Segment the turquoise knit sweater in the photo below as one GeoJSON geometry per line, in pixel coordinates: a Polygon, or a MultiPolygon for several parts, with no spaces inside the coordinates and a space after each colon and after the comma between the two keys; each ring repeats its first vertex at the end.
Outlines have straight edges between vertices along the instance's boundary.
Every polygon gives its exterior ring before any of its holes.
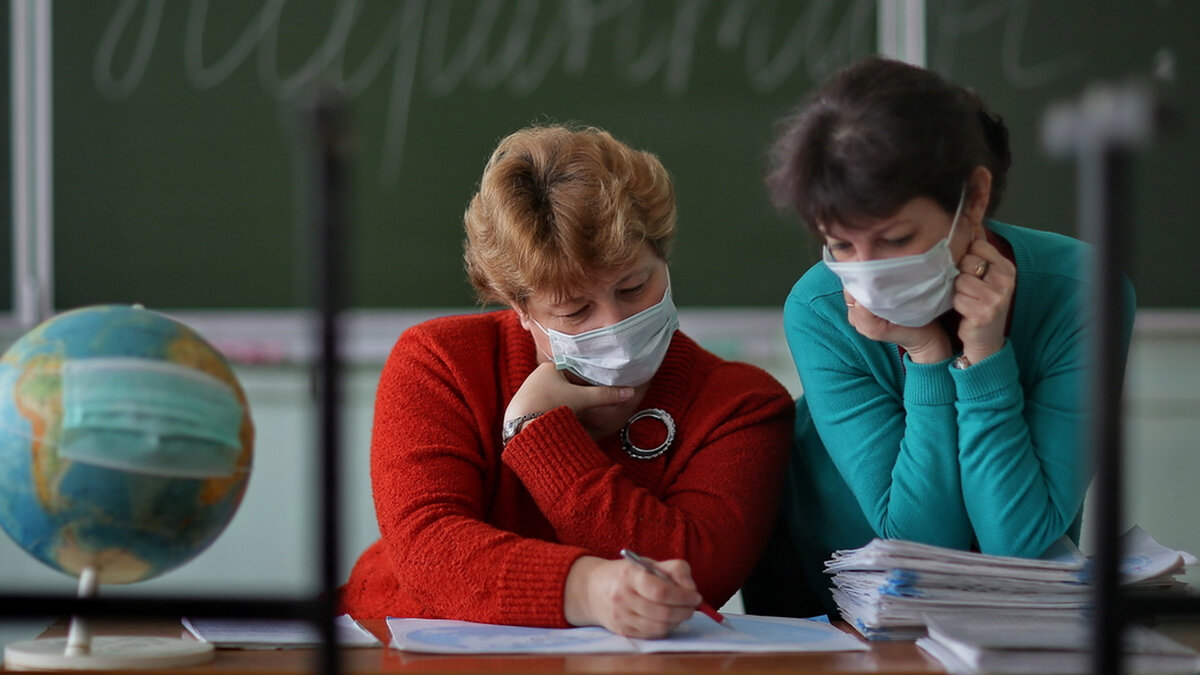
{"type": "MultiPolygon", "coordinates": [[[[831,550],[865,545],[872,537],[896,538],[992,554],[1035,557],[1065,533],[1078,541],[1082,504],[1091,472],[1082,446],[1087,371],[1085,317],[1088,299],[1083,259],[1089,247],[1070,237],[988,221],[988,228],[1011,244],[1017,270],[1012,321],[1004,348],[964,370],[953,369],[950,360],[932,364],[915,364],[894,345],[865,339],[848,323],[840,281],[822,262],[814,266],[794,285],[784,308],[785,333],[803,386],[784,511],[811,582],[827,599],[828,579],[819,573],[831,550]]],[[[1123,347],[1127,353],[1135,306],[1132,286],[1127,284],[1123,347]]]]}

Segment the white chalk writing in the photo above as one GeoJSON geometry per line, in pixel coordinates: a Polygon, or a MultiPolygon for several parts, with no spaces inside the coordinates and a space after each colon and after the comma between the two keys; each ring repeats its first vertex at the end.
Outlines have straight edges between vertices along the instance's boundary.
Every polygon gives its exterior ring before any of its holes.
{"type": "MultiPolygon", "coordinates": [[[[683,97],[698,75],[693,72],[697,49],[710,45],[736,56],[740,51],[750,91],[766,94],[786,85],[796,72],[815,80],[873,47],[874,0],[810,0],[798,13],[793,0],[683,0],[646,2],[635,0],[485,0],[458,4],[452,0],[410,0],[390,2],[388,19],[361,26],[366,0],[340,0],[333,5],[325,33],[304,63],[289,73],[281,72],[278,55],[288,11],[302,12],[286,0],[262,0],[235,39],[216,54],[205,50],[212,9],[208,0],[191,0],[184,25],[181,57],[186,84],[203,91],[217,88],[253,58],[259,84],[270,96],[287,101],[321,78],[338,85],[351,99],[377,83],[388,88],[380,174],[385,185],[396,179],[403,157],[414,93],[420,85],[430,96],[446,96],[462,88],[501,89],[516,97],[535,91],[556,66],[568,77],[583,77],[589,65],[610,55],[617,79],[629,86],[656,87],[664,96],[683,97]],[[368,31],[375,35],[360,62],[348,69],[347,46],[368,31]]],[[[129,97],[140,86],[164,30],[164,0],[121,0],[105,26],[96,53],[93,76],[96,88],[115,101],[129,97]],[[128,55],[118,68],[115,54],[128,55]]]]}

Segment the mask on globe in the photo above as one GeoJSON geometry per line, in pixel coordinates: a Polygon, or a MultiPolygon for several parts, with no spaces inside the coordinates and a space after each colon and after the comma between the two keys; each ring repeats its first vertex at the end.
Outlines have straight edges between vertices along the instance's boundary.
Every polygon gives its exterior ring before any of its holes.
{"type": "Polygon", "coordinates": [[[846,291],[875,315],[897,325],[909,327],[925,326],[953,306],[954,281],[959,271],[948,247],[962,212],[965,195],[965,185],[949,233],[924,253],[910,256],[853,262],[835,262],[827,246],[823,247],[823,260],[832,272],[839,277],[846,291]]]}
{"type": "Polygon", "coordinates": [[[114,357],[68,360],[61,369],[63,397],[61,456],[75,461],[127,471],[162,476],[200,478],[232,476],[241,447],[239,435],[244,412],[232,388],[224,382],[193,369],[169,363],[139,358],[114,357]]]}
{"type": "Polygon", "coordinates": [[[659,303],[612,325],[573,335],[545,328],[535,320],[530,320],[549,336],[553,360],[559,370],[567,369],[591,384],[609,386],[639,386],[652,378],[661,364],[669,347],[673,333],[679,326],[677,312],[671,296],[670,280],[659,303]]]}

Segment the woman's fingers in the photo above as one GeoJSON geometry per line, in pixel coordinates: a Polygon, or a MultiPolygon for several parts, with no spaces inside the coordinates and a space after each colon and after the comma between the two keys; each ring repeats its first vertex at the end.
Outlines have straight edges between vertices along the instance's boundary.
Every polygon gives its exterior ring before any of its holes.
{"type": "Polygon", "coordinates": [[[958,261],[958,269],[963,276],[970,277],[985,283],[995,275],[1011,277],[1015,269],[1012,263],[997,249],[984,239],[973,240],[964,256],[958,261]]]}
{"type": "Polygon", "coordinates": [[[975,363],[1002,348],[1008,313],[1015,287],[1016,267],[993,246],[985,240],[975,240],[958,264],[961,274],[955,280],[954,308],[962,317],[958,332],[964,351],[975,363]]]}
{"type": "Polygon", "coordinates": [[[506,410],[505,418],[510,419],[530,412],[544,412],[559,406],[567,406],[577,413],[587,409],[620,403],[634,396],[634,388],[580,385],[572,383],[550,361],[539,364],[520,387],[506,410]]]}
{"type": "Polygon", "coordinates": [[[680,624],[691,617],[702,598],[696,590],[690,574],[690,568],[686,562],[681,560],[653,562],[667,578],[653,574],[632,563],[628,565],[633,568],[630,582],[635,594],[628,606],[631,623],[641,632],[651,637],[664,637],[680,624]]]}
{"type": "Polygon", "coordinates": [[[691,583],[690,568],[681,560],[655,563],[668,578],[652,574],[634,563],[623,560],[610,560],[598,565],[589,584],[593,597],[591,602],[600,624],[615,633],[631,637],[646,638],[661,638],[669,634],[679,625],[691,617],[702,598],[691,583]]]}

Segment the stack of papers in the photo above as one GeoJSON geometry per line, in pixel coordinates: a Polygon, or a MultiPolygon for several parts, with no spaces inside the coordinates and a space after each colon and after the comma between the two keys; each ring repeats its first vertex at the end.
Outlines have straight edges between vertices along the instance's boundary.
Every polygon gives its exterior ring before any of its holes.
{"type": "MultiPolygon", "coordinates": [[[[917,639],[917,645],[936,659],[951,673],[1042,673],[1046,674],[1087,673],[1091,671],[1090,628],[1086,620],[1067,618],[1030,618],[1024,614],[971,612],[926,615],[928,637],[917,639]]],[[[1124,631],[1123,672],[1192,674],[1200,670],[1200,654],[1144,626],[1130,625],[1124,631]]]]}
{"type": "Polygon", "coordinates": [[[598,627],[560,629],[499,625],[447,620],[388,618],[387,623],[392,635],[391,647],[406,651],[447,654],[608,653],[705,652],[811,652],[862,651],[869,649],[861,640],[830,625],[827,620],[798,619],[725,614],[725,621],[720,624],[698,612],[667,637],[654,640],[627,638],[598,627]]]}
{"type": "MultiPolygon", "coordinates": [[[[833,575],[833,596],[842,617],[871,640],[913,640],[925,634],[924,615],[968,609],[978,612],[1018,610],[1029,619],[1079,619],[1091,601],[1088,559],[1065,537],[1040,560],[980,554],[903,541],[877,539],[862,548],[837,551],[826,565],[826,572],[833,575]]],[[[1197,562],[1192,554],[1163,547],[1138,526],[1123,535],[1121,544],[1124,555],[1121,566],[1122,584],[1149,593],[1177,591],[1187,586],[1175,578],[1197,562]]]]}

